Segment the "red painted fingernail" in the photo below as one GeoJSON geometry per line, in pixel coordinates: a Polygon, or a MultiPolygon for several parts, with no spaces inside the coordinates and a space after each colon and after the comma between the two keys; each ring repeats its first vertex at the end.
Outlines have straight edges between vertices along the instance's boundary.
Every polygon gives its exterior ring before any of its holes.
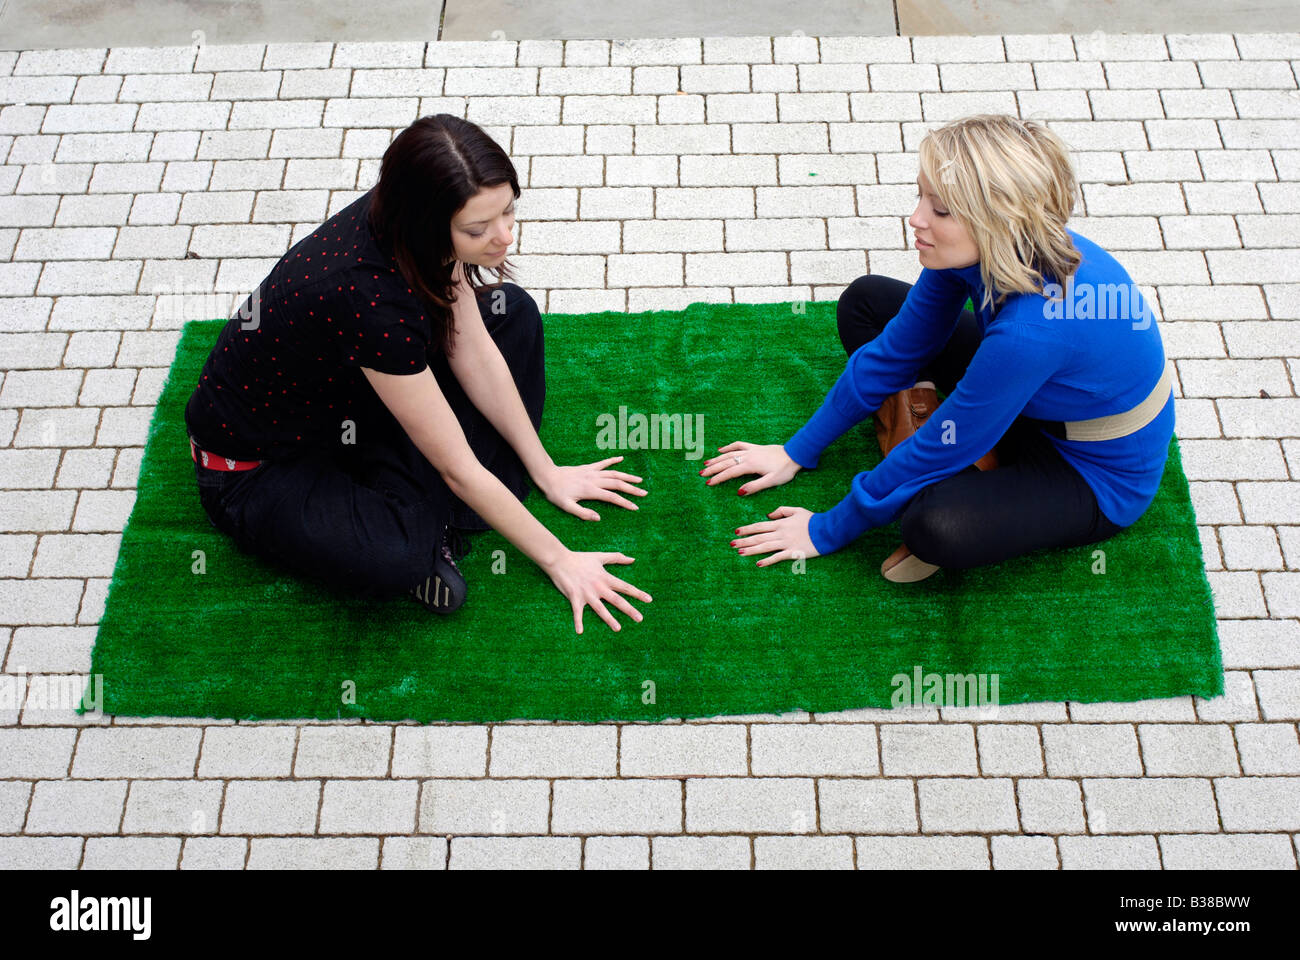
{"type": "Polygon", "coordinates": [[[739,534],[739,530],[738,527],[735,531],[736,534],[739,534]]]}
{"type": "Polygon", "coordinates": [[[699,473],[700,477],[704,475],[704,470],[700,470],[699,473]]]}
{"type": "Polygon", "coordinates": [[[730,545],[734,547],[736,545],[737,541],[734,540],[730,542],[730,545]]]}

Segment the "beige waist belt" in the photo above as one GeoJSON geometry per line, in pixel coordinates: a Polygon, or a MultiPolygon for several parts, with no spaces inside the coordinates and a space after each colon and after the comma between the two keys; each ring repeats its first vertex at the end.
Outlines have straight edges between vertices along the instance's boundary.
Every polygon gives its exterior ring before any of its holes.
{"type": "Polygon", "coordinates": [[[1166,360],[1162,375],[1147,397],[1128,411],[1096,418],[1076,421],[1061,421],[1064,431],[1064,440],[1097,441],[1117,438],[1137,432],[1153,420],[1165,406],[1172,388],[1173,370],[1171,362],[1166,360]]]}

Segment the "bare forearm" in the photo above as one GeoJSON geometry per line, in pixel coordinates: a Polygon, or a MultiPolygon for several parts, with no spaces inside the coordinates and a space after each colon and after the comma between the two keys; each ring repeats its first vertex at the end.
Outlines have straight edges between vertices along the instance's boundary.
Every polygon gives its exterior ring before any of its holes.
{"type": "Polygon", "coordinates": [[[454,370],[467,396],[478,410],[484,415],[517,454],[536,484],[556,465],[544,448],[524,406],[517,387],[507,364],[497,349],[483,350],[482,355],[470,360],[474,372],[461,378],[459,370],[454,370]]]}
{"type": "MultiPolygon", "coordinates": [[[[542,524],[494,474],[477,463],[455,474],[443,475],[451,492],[479,515],[490,527],[498,532],[544,570],[549,571],[568,550],[562,542],[542,524]]],[[[417,439],[417,446],[423,447],[417,439]]]]}

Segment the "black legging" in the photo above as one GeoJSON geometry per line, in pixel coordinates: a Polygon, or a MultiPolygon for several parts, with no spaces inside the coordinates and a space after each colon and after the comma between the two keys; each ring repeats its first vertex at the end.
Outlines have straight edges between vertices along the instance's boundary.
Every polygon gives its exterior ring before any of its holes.
{"type": "MultiPolygon", "coordinates": [[[[1102,514],[1092,489],[1038,428],[1043,423],[1020,415],[997,445],[1000,467],[984,472],[972,465],[921,490],[910,501],[899,518],[902,540],[915,556],[944,568],[957,569],[993,564],[1040,549],[1081,545],[1106,539],[1123,529],[1102,514]]],[[[850,284],[838,299],[837,318],[840,339],[848,355],[877,336],[899,311],[911,285],[889,277],[864,275],[850,284]]],[[[933,380],[940,395],[949,395],[964,374],[983,337],[973,312],[965,309],[952,336],[937,356],[916,374],[915,381],[933,380]]]]}
{"type": "MultiPolygon", "coordinates": [[[[222,472],[196,466],[200,500],[215,526],[233,538],[241,549],[280,563],[293,572],[324,581],[338,590],[376,597],[397,595],[431,575],[444,524],[475,531],[488,525],[449,490],[444,480],[371,390],[355,416],[357,444],[327,449],[302,448],[292,455],[268,460],[249,472],[222,472]]],[[[518,285],[505,283],[504,311],[492,308],[502,300],[485,289],[477,296],[481,317],[510,370],[534,429],[540,428],[545,395],[543,327],[536,301],[518,285]]],[[[529,477],[517,454],[468,398],[441,351],[430,357],[430,366],[477,459],[522,501],[530,489],[529,477]]]]}

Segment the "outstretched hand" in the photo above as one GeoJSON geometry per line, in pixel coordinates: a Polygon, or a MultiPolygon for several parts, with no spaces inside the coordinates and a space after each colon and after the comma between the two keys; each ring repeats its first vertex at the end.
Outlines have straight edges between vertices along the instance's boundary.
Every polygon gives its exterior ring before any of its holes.
{"type": "Polygon", "coordinates": [[[591,499],[613,503],[631,510],[640,509],[616,491],[620,491],[638,496],[645,496],[648,491],[633,485],[643,481],[640,477],[606,468],[610,465],[623,460],[623,455],[587,464],[554,467],[549,476],[538,484],[548,501],[566,511],[586,520],[600,520],[600,515],[594,510],[583,506],[577,501],[591,499]]]}
{"type": "Polygon", "coordinates": [[[757,566],[769,566],[786,559],[797,560],[821,555],[812,544],[808,529],[809,521],[814,512],[803,508],[780,506],[767,515],[773,519],[749,524],[736,529],[742,538],[730,542],[740,555],[767,553],[774,555],[756,561],[757,566]]]}
{"type": "Polygon", "coordinates": [[[700,474],[708,479],[707,484],[712,486],[739,476],[758,474],[758,479],[743,484],[737,491],[742,495],[748,495],[763,489],[784,484],[803,468],[786,454],[783,444],[760,445],[743,441],[735,441],[719,448],[719,455],[706,460],[700,474]]]}
{"type": "Polygon", "coordinates": [[[605,569],[605,564],[632,564],[634,559],[618,552],[575,552],[566,550],[559,560],[545,568],[555,585],[570,601],[576,634],[583,634],[583,611],[588,605],[615,632],[621,631],[621,625],[604,604],[609,602],[638,623],[643,619],[643,614],[632,606],[623,593],[647,603],[652,601],[651,595],[605,569]]]}

